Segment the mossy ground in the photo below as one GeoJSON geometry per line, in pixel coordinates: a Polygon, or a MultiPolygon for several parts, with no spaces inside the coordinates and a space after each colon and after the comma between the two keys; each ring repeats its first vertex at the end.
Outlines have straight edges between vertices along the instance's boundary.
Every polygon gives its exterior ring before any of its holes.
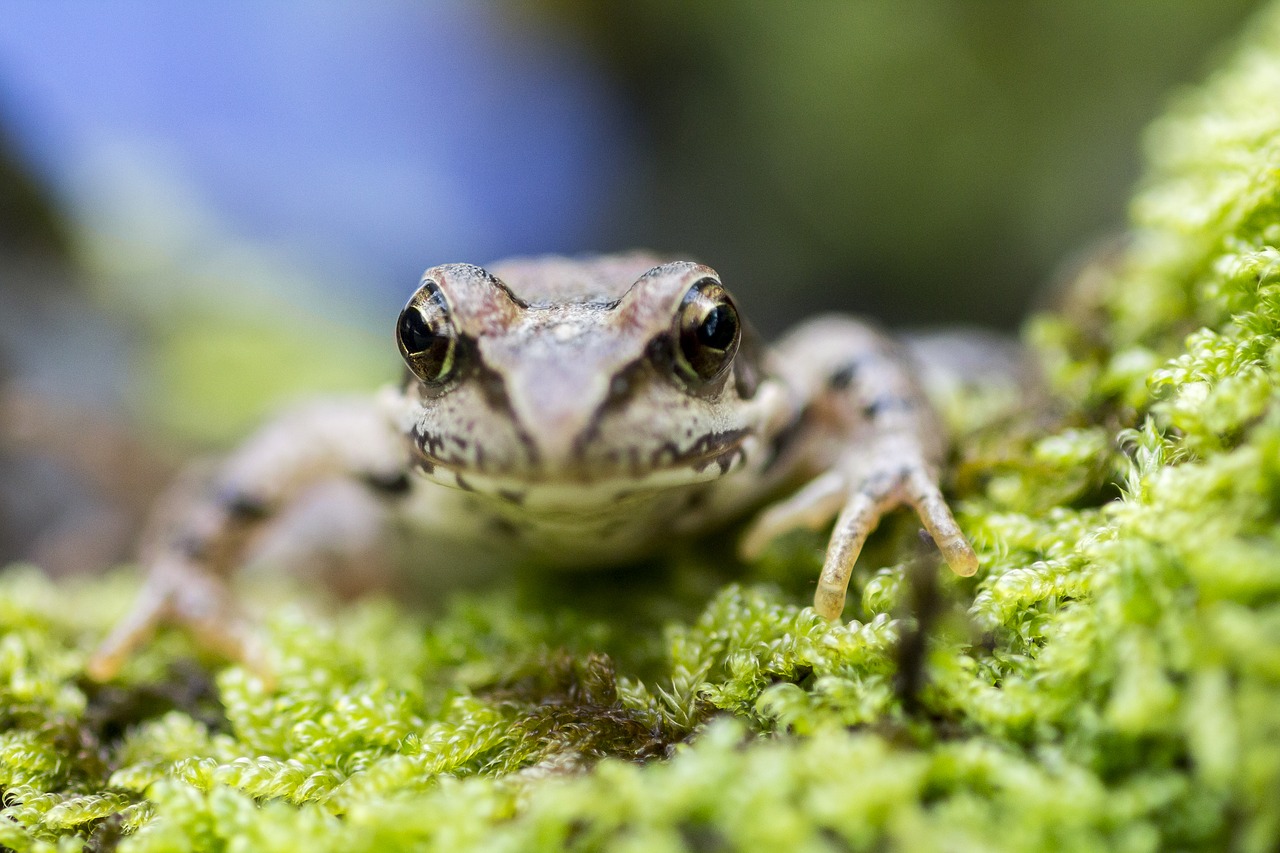
{"type": "Polygon", "coordinates": [[[895,518],[863,557],[845,624],[828,625],[804,606],[821,542],[792,538],[731,583],[706,553],[692,553],[645,576],[510,579],[494,590],[457,595],[440,615],[378,600],[337,608],[287,586],[259,591],[255,600],[279,602],[268,624],[280,680],[271,691],[240,669],[199,660],[181,637],[165,635],[109,687],[82,680],[84,657],[137,589],[131,573],[57,587],[31,570],[10,569],[0,581],[0,844],[16,850],[75,849],[179,850],[542,849],[951,849],[1276,849],[1280,829],[1280,98],[1280,5],[1258,17],[1228,67],[1179,101],[1151,133],[1149,177],[1135,200],[1130,240],[1082,273],[1058,310],[1028,327],[1054,393],[1046,406],[961,430],[953,487],[984,566],[972,581],[947,576],[906,515],[895,518]]]}

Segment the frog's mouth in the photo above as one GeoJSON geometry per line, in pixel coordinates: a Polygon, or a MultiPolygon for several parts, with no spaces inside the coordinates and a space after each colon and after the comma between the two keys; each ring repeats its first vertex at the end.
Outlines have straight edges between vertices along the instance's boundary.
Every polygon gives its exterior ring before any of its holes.
{"type": "Polygon", "coordinates": [[[712,481],[742,467],[748,458],[751,433],[748,429],[733,429],[705,434],[686,447],[667,440],[652,448],[604,451],[596,455],[580,449],[560,465],[544,465],[536,453],[531,451],[528,463],[517,466],[496,465],[481,452],[462,456],[432,451],[448,446],[443,440],[419,440],[416,464],[427,478],[442,485],[494,496],[518,504],[533,493],[556,497],[555,503],[574,504],[599,501],[601,494],[616,500],[640,493],[712,481]]]}

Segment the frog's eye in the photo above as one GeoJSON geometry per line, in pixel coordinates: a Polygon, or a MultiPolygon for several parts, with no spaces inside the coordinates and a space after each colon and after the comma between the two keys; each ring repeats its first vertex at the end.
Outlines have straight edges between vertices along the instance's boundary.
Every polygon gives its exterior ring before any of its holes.
{"type": "Polygon", "coordinates": [[[715,279],[707,278],[699,281],[688,291],[679,308],[676,322],[677,352],[676,367],[686,380],[698,383],[708,382],[722,375],[732,361],[738,347],[741,335],[741,326],[737,310],[723,287],[715,279]]]}
{"type": "Polygon", "coordinates": [[[397,341],[403,358],[416,376],[427,384],[440,384],[448,380],[455,371],[457,336],[445,299],[436,285],[428,279],[400,314],[397,326],[397,341]]]}

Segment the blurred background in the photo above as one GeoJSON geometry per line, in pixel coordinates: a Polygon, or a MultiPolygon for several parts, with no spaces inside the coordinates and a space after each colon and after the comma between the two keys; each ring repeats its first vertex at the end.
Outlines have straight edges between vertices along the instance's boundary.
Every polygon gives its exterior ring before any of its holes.
{"type": "Polygon", "coordinates": [[[177,461],[193,450],[225,446],[284,399],[321,391],[368,390],[398,373],[391,323],[425,267],[448,261],[488,262],[509,255],[647,248],[695,257],[716,267],[758,327],[772,335],[817,309],[871,314],[892,325],[979,324],[1013,330],[1054,270],[1075,252],[1122,227],[1126,200],[1139,171],[1141,130],[1179,85],[1200,78],[1255,4],[1244,0],[1080,0],[1076,2],[770,2],[372,0],[358,4],[232,0],[218,4],[5,0],[0,30],[0,556],[33,559],[57,571],[96,567],[126,554],[146,504],[177,461]]]}

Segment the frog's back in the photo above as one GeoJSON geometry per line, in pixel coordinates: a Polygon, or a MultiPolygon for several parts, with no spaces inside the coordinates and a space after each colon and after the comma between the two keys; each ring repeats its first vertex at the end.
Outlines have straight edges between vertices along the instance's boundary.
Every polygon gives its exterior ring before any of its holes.
{"type": "Polygon", "coordinates": [[[511,259],[493,265],[488,269],[508,287],[517,298],[529,305],[542,305],[572,303],[612,303],[618,301],[641,276],[667,260],[648,252],[637,252],[579,257],[547,256],[511,259]]]}

